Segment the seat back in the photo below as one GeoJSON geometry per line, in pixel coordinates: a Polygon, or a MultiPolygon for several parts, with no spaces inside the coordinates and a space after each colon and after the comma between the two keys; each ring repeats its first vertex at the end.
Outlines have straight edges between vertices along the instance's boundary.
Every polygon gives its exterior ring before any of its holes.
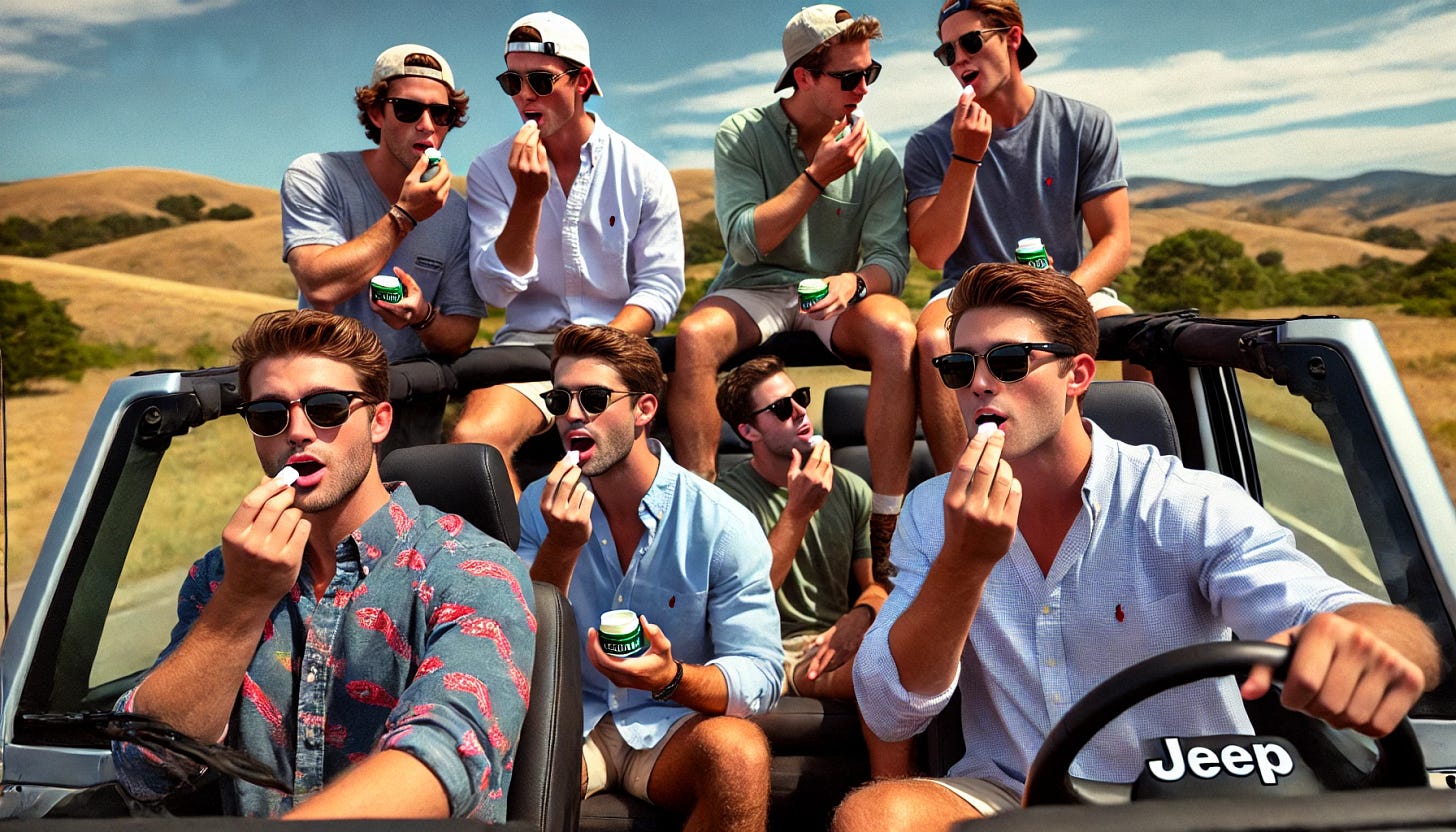
{"type": "Polygon", "coordinates": [[[1170,408],[1162,394],[1154,385],[1138,381],[1111,380],[1092,382],[1083,401],[1083,415],[1095,423],[1111,437],[1132,445],[1150,444],[1166,455],[1181,456],[1181,448],[1170,408]]]}
{"type": "MultiPolygon", "coordinates": [[[[824,392],[820,430],[831,446],[833,463],[849,470],[870,482],[870,467],[865,432],[865,415],[870,393],[867,384],[833,386],[824,392]]],[[[907,491],[925,480],[935,476],[934,465],[926,442],[918,426],[913,448],[907,491]]]]}
{"type": "Polygon", "coordinates": [[[504,460],[496,448],[484,444],[464,443],[460,444],[424,445],[396,449],[388,454],[380,464],[381,478],[387,482],[401,480],[407,483],[419,502],[462,517],[483,532],[501,541],[514,550],[519,542],[519,515],[504,460]]]}
{"type": "MultiPolygon", "coordinates": [[[[576,828],[580,803],[580,762],[582,731],[582,708],[580,652],[574,615],[568,602],[552,584],[533,582],[537,631],[529,703],[515,751],[512,780],[507,800],[507,819],[512,825],[544,832],[576,828]]],[[[381,464],[381,475],[386,481],[405,480],[420,502],[457,515],[514,549],[519,543],[519,516],[502,457],[494,447],[481,444],[453,444],[401,448],[390,453],[381,464]]]]}

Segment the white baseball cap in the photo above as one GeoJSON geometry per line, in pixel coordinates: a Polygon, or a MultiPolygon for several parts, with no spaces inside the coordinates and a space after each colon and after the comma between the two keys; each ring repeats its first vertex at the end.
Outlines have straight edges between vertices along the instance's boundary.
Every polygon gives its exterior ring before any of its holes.
{"type": "Polygon", "coordinates": [[[841,7],[830,4],[820,4],[804,8],[789,21],[784,30],[782,40],[786,67],[774,89],[775,93],[793,85],[792,72],[793,65],[822,44],[841,33],[854,23],[855,17],[841,7]]]}
{"type": "MultiPolygon", "coordinates": [[[[509,27],[504,52],[528,52],[552,55],[573,61],[585,67],[591,67],[589,43],[583,31],[571,20],[554,12],[547,11],[529,14],[519,19],[509,27]],[[509,42],[509,34],[522,27],[532,27],[541,35],[541,42],[509,42]]],[[[588,92],[601,97],[602,93],[593,73],[593,83],[588,92]]]]}
{"type": "Polygon", "coordinates": [[[415,44],[402,44],[391,47],[380,54],[377,58],[371,75],[370,86],[401,76],[414,76],[428,78],[441,82],[453,91],[455,88],[453,74],[449,65],[441,55],[427,47],[415,44]],[[425,56],[438,62],[440,69],[419,65],[418,61],[410,62],[416,56],[425,56]]]}

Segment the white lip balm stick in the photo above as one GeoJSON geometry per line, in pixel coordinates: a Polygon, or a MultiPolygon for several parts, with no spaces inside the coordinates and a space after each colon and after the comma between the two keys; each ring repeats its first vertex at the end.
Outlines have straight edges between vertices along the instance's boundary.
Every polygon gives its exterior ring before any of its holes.
{"type": "Polygon", "coordinates": [[[808,441],[811,448],[816,447],[823,442],[823,435],[813,434],[808,441]]]}
{"type": "Polygon", "coordinates": [[[291,466],[284,466],[275,477],[276,481],[285,486],[291,486],[298,480],[300,475],[298,471],[291,466]]]}
{"type": "Polygon", "coordinates": [[[963,89],[963,95],[969,95],[973,100],[976,96],[975,90],[971,84],[966,84],[963,89]]]}
{"type": "Polygon", "coordinates": [[[564,455],[563,459],[567,464],[575,466],[579,463],[580,453],[576,450],[570,450],[564,455]]]}
{"type": "Polygon", "coordinates": [[[532,118],[528,119],[526,123],[530,125],[539,129],[539,123],[537,119],[532,118]]]}
{"type": "Polygon", "coordinates": [[[977,431],[977,437],[986,437],[998,430],[998,425],[992,421],[987,421],[979,424],[977,431]]]}

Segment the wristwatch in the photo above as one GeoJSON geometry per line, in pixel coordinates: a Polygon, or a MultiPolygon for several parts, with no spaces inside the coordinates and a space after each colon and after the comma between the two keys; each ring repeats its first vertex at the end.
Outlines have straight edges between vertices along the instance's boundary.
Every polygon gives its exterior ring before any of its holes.
{"type": "Polygon", "coordinates": [[[863,276],[856,274],[857,284],[856,291],[849,301],[849,305],[853,305],[863,300],[868,294],[868,288],[863,276]]]}

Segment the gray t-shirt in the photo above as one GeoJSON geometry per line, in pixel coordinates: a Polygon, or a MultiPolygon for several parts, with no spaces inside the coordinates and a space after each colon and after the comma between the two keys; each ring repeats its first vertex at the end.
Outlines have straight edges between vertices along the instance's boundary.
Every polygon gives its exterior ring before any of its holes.
{"type": "MultiPolygon", "coordinates": [[[[1121,167],[1118,143],[1110,115],[1092,105],[1037,88],[1031,110],[1023,121],[1008,130],[993,129],[990,145],[977,173],[964,237],[945,263],[943,275],[948,280],[959,279],[969,267],[985,262],[1013,262],[1018,238],[1040,237],[1060,272],[1069,273],[1080,265],[1083,255],[1082,204],[1092,198],[1127,186],[1121,167]]],[[[954,110],[912,136],[907,144],[905,164],[907,203],[939,193],[953,149],[951,131],[954,110]]]]}
{"type": "MultiPolygon", "coordinates": [[[[358,237],[388,212],[390,203],[372,179],[358,151],[307,154],[295,160],[287,169],[280,189],[285,262],[291,249],[305,245],[340,245],[358,237]]],[[[397,265],[412,277],[441,314],[485,316],[486,308],[473,289],[468,268],[468,226],[466,200],[452,192],[441,210],[419,224],[404,239],[380,273],[391,274],[397,265]]],[[[335,313],[360,320],[380,337],[391,362],[423,355],[428,351],[416,332],[408,328],[393,330],[371,309],[368,286],[336,306],[335,313]]],[[[307,300],[300,294],[299,308],[308,308],[307,300]]]]}

